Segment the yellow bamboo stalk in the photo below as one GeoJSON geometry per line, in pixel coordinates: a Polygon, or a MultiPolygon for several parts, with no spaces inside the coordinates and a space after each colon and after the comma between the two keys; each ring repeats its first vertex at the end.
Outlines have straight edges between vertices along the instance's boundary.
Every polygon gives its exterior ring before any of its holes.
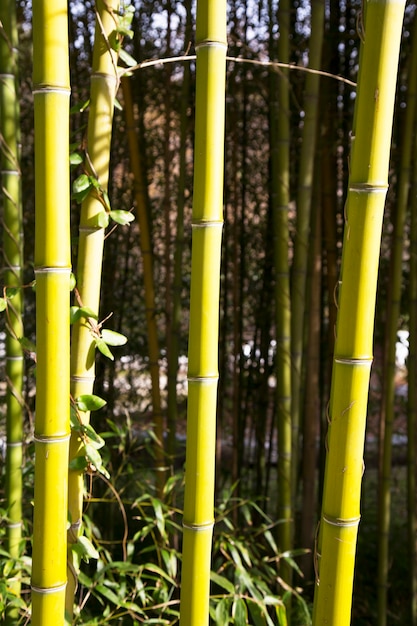
{"type": "Polygon", "coordinates": [[[197,9],[196,43],[197,57],[194,185],[193,208],[191,287],[189,343],[187,440],[184,513],[183,518],[183,560],[180,615],[181,626],[201,626],[208,624],[211,551],[213,523],[215,463],[215,433],[218,377],[218,330],[221,242],[223,219],[224,96],[225,90],[226,34],[226,0],[198,0],[197,9]]]}
{"type": "Polygon", "coordinates": [[[329,415],[328,452],[326,463],[322,511],[317,555],[317,571],[313,618],[313,625],[346,626],[350,623],[355,553],[360,511],[360,493],[363,470],[363,452],[370,370],[372,362],[372,346],[377,276],[383,213],[386,194],[393,111],[404,5],[401,0],[368,0],[366,8],[366,30],[361,56],[347,202],[345,212],[345,226],[336,338],[329,415]]]}
{"type": "Polygon", "coordinates": [[[64,624],[66,572],[67,483],[69,428],[69,330],[70,276],[69,167],[69,82],[67,0],[57,0],[53,3],[43,0],[34,0],[33,5],[33,84],[35,123],[35,265],[36,289],[37,387],[35,429],[35,475],[32,586],[32,624],[36,626],[53,624],[58,626],[64,624]]]}
{"type": "MultiPolygon", "coordinates": [[[[108,183],[110,150],[115,96],[118,87],[117,64],[117,52],[110,45],[109,41],[117,26],[118,0],[105,1],[98,0],[96,4],[96,19],[86,151],[86,168],[90,175],[98,181],[101,191],[107,193],[108,183]]],[[[105,228],[103,198],[99,193],[91,191],[82,203],[79,228],[79,246],[76,278],[80,304],[88,308],[98,316],[105,228]]],[[[90,326],[84,318],[73,326],[71,349],[71,396],[75,399],[82,395],[92,394],[95,377],[95,343],[90,326]]],[[[71,524],[68,533],[68,582],[66,598],[66,609],[68,616],[72,615],[74,595],[77,584],[77,567],[71,545],[76,543],[81,532],[84,486],[84,470],[70,469],[68,481],[68,505],[71,524]]],[[[73,432],[71,436],[70,449],[70,461],[79,456],[84,456],[84,446],[78,432],[73,432]]],[[[89,423],[90,415],[88,411],[80,412],[80,416],[84,424],[89,423]]]]}
{"type": "MultiPolygon", "coordinates": [[[[1,188],[3,211],[3,233],[4,281],[6,286],[17,290],[8,307],[6,333],[6,379],[7,385],[6,398],[7,412],[6,421],[7,445],[5,482],[7,503],[7,532],[8,550],[11,557],[16,559],[21,555],[22,521],[23,415],[23,400],[22,396],[24,368],[23,352],[19,340],[23,335],[22,311],[23,307],[22,284],[23,244],[21,194],[21,174],[19,164],[18,144],[19,130],[19,105],[17,91],[17,41],[16,12],[14,2],[3,0],[0,4],[0,103],[0,146],[1,188]]],[[[9,588],[16,596],[20,595],[20,578],[14,571],[8,581],[9,588]]],[[[17,621],[17,612],[14,608],[7,611],[6,623],[11,624],[17,621]]]]}

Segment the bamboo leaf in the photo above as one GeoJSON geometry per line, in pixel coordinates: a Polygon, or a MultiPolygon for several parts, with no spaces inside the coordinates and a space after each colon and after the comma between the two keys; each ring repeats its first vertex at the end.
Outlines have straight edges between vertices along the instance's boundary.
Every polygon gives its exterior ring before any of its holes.
{"type": "Polygon", "coordinates": [[[83,424],[82,429],[83,433],[87,436],[91,445],[97,449],[101,448],[105,445],[105,441],[103,439],[94,429],[90,424],[83,424]]]}
{"type": "Polygon", "coordinates": [[[119,55],[121,60],[129,67],[133,67],[133,66],[137,65],[137,61],[128,53],[123,49],[121,48],[119,51],[119,55]]]}
{"type": "Polygon", "coordinates": [[[8,299],[11,300],[19,293],[20,289],[15,287],[7,287],[5,291],[7,300],[8,299]]]}
{"type": "Polygon", "coordinates": [[[246,626],[248,622],[248,616],[247,607],[245,601],[241,598],[237,597],[233,602],[232,611],[232,615],[234,619],[234,623],[238,626],[246,626]]]}
{"type": "Polygon", "coordinates": [[[86,536],[82,535],[82,536],[78,537],[77,541],[75,545],[81,546],[82,552],[82,557],[87,563],[89,560],[91,558],[98,560],[99,558],[99,554],[98,552],[91,542],[86,536]]]}
{"type": "Polygon", "coordinates": [[[76,152],[74,152],[70,154],[70,164],[71,166],[75,166],[80,165],[83,161],[83,157],[80,153],[76,152]]]}
{"type": "Polygon", "coordinates": [[[222,598],[217,604],[215,613],[216,617],[216,622],[218,626],[226,626],[230,623],[229,614],[229,598],[222,598]]]}
{"type": "Polygon", "coordinates": [[[97,214],[95,220],[97,226],[101,228],[105,228],[108,226],[109,222],[109,216],[107,212],[103,210],[98,213],[97,214]]]}
{"type": "Polygon", "coordinates": [[[105,344],[113,346],[121,346],[127,344],[127,337],[115,331],[107,329],[102,329],[101,337],[105,343],[105,344]]]}
{"type": "Polygon", "coordinates": [[[98,396],[93,394],[85,394],[77,397],[75,401],[79,410],[84,411],[94,411],[100,409],[107,404],[105,400],[98,396]]]}
{"type": "Polygon", "coordinates": [[[216,584],[227,591],[231,594],[235,594],[235,589],[233,584],[230,580],[225,577],[220,575],[217,573],[213,571],[211,571],[210,576],[211,580],[216,584]]]}
{"type": "Polygon", "coordinates": [[[96,346],[101,353],[105,356],[111,360],[114,360],[114,357],[107,345],[105,341],[101,338],[95,338],[95,342],[96,346]]]}
{"type": "Polygon", "coordinates": [[[133,221],[134,220],[134,216],[130,211],[120,210],[113,210],[115,211],[110,211],[109,215],[112,220],[117,223],[121,225],[126,225],[133,221]]]}
{"type": "Polygon", "coordinates": [[[285,606],[281,603],[282,604],[276,605],[276,614],[279,626],[288,626],[288,624],[285,606]]]}
{"type": "Polygon", "coordinates": [[[86,470],[88,466],[88,462],[86,458],[83,456],[77,456],[72,459],[69,463],[69,469],[75,471],[81,471],[81,472],[86,470]]]}
{"type": "Polygon", "coordinates": [[[96,591],[97,591],[107,599],[118,607],[121,603],[121,600],[114,592],[104,585],[100,583],[96,586],[96,591]]]}

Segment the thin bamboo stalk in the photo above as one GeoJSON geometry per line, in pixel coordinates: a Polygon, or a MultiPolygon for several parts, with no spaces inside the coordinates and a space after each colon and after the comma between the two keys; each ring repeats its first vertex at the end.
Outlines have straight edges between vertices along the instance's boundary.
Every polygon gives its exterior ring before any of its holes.
{"type": "Polygon", "coordinates": [[[357,533],[360,516],[360,493],[363,470],[363,452],[370,370],[372,362],[372,345],[377,277],[383,214],[386,194],[393,111],[404,4],[396,0],[369,0],[366,9],[366,33],[361,55],[347,202],[337,325],[329,415],[328,452],[326,463],[323,502],[317,556],[317,573],[314,603],[313,622],[315,626],[324,624],[342,626],[350,624],[354,566],[357,533]]]}
{"type": "MultiPolygon", "coordinates": [[[[185,194],[187,175],[187,164],[186,160],[187,148],[187,139],[189,131],[189,118],[188,114],[190,90],[190,80],[191,74],[189,64],[185,63],[183,71],[183,79],[181,91],[180,126],[179,169],[177,204],[176,237],[174,255],[174,265],[171,328],[171,354],[168,365],[167,428],[168,432],[167,453],[172,462],[176,454],[176,432],[178,412],[177,393],[178,365],[180,346],[182,308],[181,302],[182,284],[182,271],[184,240],[184,220],[185,194]]],[[[186,0],[183,5],[186,11],[185,42],[191,41],[192,33],[192,17],[190,0],[186,0]]]]}
{"type": "MultiPolygon", "coordinates": [[[[291,419],[291,309],[288,243],[290,239],[288,218],[290,198],[290,120],[289,81],[288,70],[282,70],[282,76],[274,72],[270,72],[271,98],[270,122],[271,126],[271,204],[272,208],[275,281],[275,319],[277,350],[276,357],[276,415],[278,435],[278,481],[277,514],[280,523],[277,528],[279,549],[284,552],[291,549],[293,538],[293,513],[291,487],[292,424],[291,419]]],[[[277,20],[279,25],[279,35],[277,53],[279,60],[285,63],[289,63],[290,4],[288,0],[282,0],[279,4],[277,20]]],[[[287,583],[291,583],[292,569],[284,559],[280,564],[280,575],[287,583]]],[[[271,3],[270,12],[273,8],[271,3]]]]}
{"type": "MultiPolygon", "coordinates": [[[[105,1],[98,0],[96,7],[97,13],[93,54],[90,101],[86,149],[86,168],[89,174],[98,180],[101,191],[107,193],[109,172],[109,164],[114,102],[118,85],[117,68],[117,52],[110,47],[109,41],[117,26],[118,0],[105,1]]],[[[77,287],[80,303],[91,310],[98,316],[105,227],[98,217],[105,212],[101,197],[96,193],[90,192],[82,203],[79,228],[79,244],[77,270],[77,287]]],[[[72,333],[71,354],[71,396],[75,399],[79,396],[92,393],[95,377],[95,342],[90,326],[83,319],[74,324],[72,333]]],[[[68,581],[66,597],[66,609],[68,616],[72,615],[75,590],[77,585],[77,565],[72,548],[81,533],[84,485],[84,470],[70,468],[68,478],[68,506],[71,525],[68,532],[68,581]]],[[[85,456],[84,447],[79,432],[72,431],[70,449],[70,462],[78,456],[85,456]]],[[[89,411],[80,411],[80,417],[83,423],[88,423],[90,418],[89,411]]]]}
{"type": "MultiPolygon", "coordinates": [[[[317,131],[318,107],[320,78],[317,74],[307,73],[304,97],[304,123],[302,135],[302,150],[300,160],[300,169],[298,182],[296,226],[292,272],[291,305],[291,339],[292,369],[291,384],[292,388],[291,399],[292,425],[292,477],[293,499],[297,488],[300,424],[301,420],[300,409],[303,405],[303,364],[305,316],[306,286],[311,208],[317,131]]],[[[311,32],[309,56],[309,68],[320,68],[324,23],[324,0],[317,0],[311,3],[311,32]]]]}
{"type": "Polygon", "coordinates": [[[417,142],[414,134],[414,144],[413,148],[414,160],[414,165],[412,173],[412,186],[410,190],[411,203],[410,244],[410,262],[409,297],[410,304],[409,315],[409,353],[407,361],[408,379],[407,434],[408,438],[407,453],[407,493],[408,515],[408,538],[409,572],[410,625],[417,626],[417,553],[415,543],[415,538],[417,530],[417,516],[415,496],[416,474],[416,441],[417,431],[416,426],[417,402],[417,192],[417,142]]]}
{"type": "MultiPolygon", "coordinates": [[[[17,92],[17,36],[15,3],[8,0],[0,2],[0,23],[2,27],[0,34],[0,145],[1,187],[3,210],[3,251],[5,271],[4,276],[5,286],[19,290],[9,302],[6,330],[6,379],[7,383],[6,398],[7,414],[6,419],[7,443],[6,466],[6,498],[8,515],[7,528],[8,551],[11,557],[17,559],[21,554],[22,522],[23,415],[23,387],[24,365],[23,352],[19,340],[23,335],[22,313],[23,309],[22,277],[23,255],[23,239],[21,193],[21,178],[18,141],[19,131],[19,102],[17,92]]],[[[15,595],[20,596],[20,577],[16,575],[9,578],[8,585],[15,595]]],[[[16,609],[8,610],[7,623],[14,623],[17,619],[16,609]]]]}
{"type": "Polygon", "coordinates": [[[67,487],[69,431],[69,331],[70,275],[69,166],[68,158],[69,142],[69,81],[67,1],[57,0],[53,4],[44,0],[34,0],[33,5],[33,81],[35,124],[35,260],[36,296],[37,385],[35,432],[35,478],[32,568],[32,624],[36,626],[53,624],[58,626],[64,624],[65,589],[66,585],[67,487]]]}
{"type": "Polygon", "coordinates": [[[417,31],[414,19],[412,47],[408,76],[408,94],[401,145],[400,167],[398,185],[398,199],[396,204],[394,229],[392,238],[389,299],[386,327],[383,410],[384,419],[381,464],[381,471],[379,490],[379,513],[378,518],[379,528],[378,551],[378,624],[382,626],[387,623],[387,605],[389,557],[389,533],[391,513],[391,471],[392,443],[395,403],[396,350],[398,324],[400,313],[403,268],[404,228],[407,214],[410,180],[410,169],[416,109],[415,104],[417,85],[417,31]]]}
{"type": "Polygon", "coordinates": [[[223,221],[223,174],[225,74],[226,52],[226,0],[197,0],[196,46],[197,54],[194,188],[189,346],[187,443],[183,528],[183,561],[180,616],[181,626],[202,626],[209,622],[209,601],[211,546],[213,527],[214,485],[215,473],[215,439],[218,369],[218,329],[221,241],[223,221]]]}
{"type": "Polygon", "coordinates": [[[140,244],[143,265],[144,289],[150,374],[151,376],[151,390],[153,417],[155,428],[155,433],[158,443],[155,451],[157,466],[157,475],[156,480],[158,492],[162,495],[164,480],[163,421],[161,402],[159,360],[160,355],[155,301],[155,292],[153,268],[153,255],[150,224],[149,223],[144,184],[145,177],[138,143],[131,90],[130,79],[124,76],[121,81],[125,106],[126,132],[128,140],[131,168],[134,178],[135,201],[140,234],[140,244]]]}

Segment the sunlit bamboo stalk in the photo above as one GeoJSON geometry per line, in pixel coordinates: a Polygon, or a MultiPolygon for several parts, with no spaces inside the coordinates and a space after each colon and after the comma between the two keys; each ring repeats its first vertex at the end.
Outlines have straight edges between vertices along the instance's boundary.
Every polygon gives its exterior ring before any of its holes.
{"type": "Polygon", "coordinates": [[[37,385],[35,431],[35,478],[32,571],[32,622],[33,626],[64,625],[64,614],[66,579],[67,495],[69,426],[69,337],[70,271],[69,172],[69,78],[67,1],[59,0],[53,3],[42,0],[34,0],[33,5],[33,85],[35,124],[35,242],[37,385]]]}
{"type": "Polygon", "coordinates": [[[314,625],[344,626],[350,624],[355,553],[360,511],[360,494],[363,469],[363,453],[370,369],[372,362],[372,347],[376,288],[383,214],[386,195],[393,112],[404,3],[397,0],[367,0],[365,35],[361,57],[350,165],[349,187],[345,213],[345,226],[336,338],[329,412],[328,452],[326,465],[322,512],[316,562],[317,569],[313,619],[314,625]]]}
{"type": "Polygon", "coordinates": [[[384,410],[381,412],[384,417],[380,483],[379,488],[379,512],[378,519],[379,527],[378,550],[378,625],[384,626],[387,622],[389,551],[389,533],[391,514],[391,476],[392,442],[395,408],[395,388],[397,332],[400,314],[401,295],[403,280],[403,267],[404,229],[407,212],[410,181],[410,169],[415,123],[415,104],[417,84],[417,31],[414,25],[412,46],[408,76],[408,85],[407,104],[401,141],[400,166],[398,184],[398,199],[396,203],[391,252],[390,284],[388,290],[388,309],[387,313],[383,397],[384,410]]]}
{"type": "MultiPolygon", "coordinates": [[[[100,218],[106,211],[103,205],[103,194],[107,193],[108,184],[110,151],[115,96],[118,87],[117,66],[117,53],[110,43],[117,27],[118,0],[105,1],[99,0],[96,4],[96,18],[87,137],[85,150],[87,172],[99,182],[100,192],[91,191],[82,203],[80,217],[78,259],[76,272],[78,300],[75,304],[87,307],[98,316],[100,295],[105,223],[100,218]]],[[[84,318],[73,325],[71,348],[71,395],[73,399],[83,395],[92,393],[95,377],[95,341],[90,326],[84,318]]],[[[84,486],[84,470],[72,467],[69,472],[68,483],[68,499],[69,517],[71,525],[68,532],[68,582],[66,598],[66,609],[68,616],[72,615],[74,595],[77,584],[77,565],[71,545],[76,543],[81,532],[84,486]]],[[[76,457],[85,454],[83,444],[79,432],[73,431],[70,444],[70,462],[76,457]]],[[[88,423],[90,418],[89,412],[80,411],[80,417],[84,423],[88,423]]]]}
{"type": "MultiPolygon", "coordinates": [[[[15,3],[8,0],[1,0],[0,5],[0,145],[1,187],[3,214],[3,234],[4,282],[6,286],[17,290],[13,298],[9,301],[6,330],[6,399],[7,413],[6,418],[7,444],[5,484],[8,521],[7,528],[8,551],[11,557],[17,559],[21,553],[22,523],[23,414],[23,400],[22,396],[24,368],[22,347],[18,339],[23,336],[22,312],[23,307],[22,280],[23,252],[23,240],[21,194],[21,175],[19,163],[19,103],[17,91],[17,35],[15,3]]],[[[20,578],[13,573],[9,578],[8,584],[11,590],[16,596],[20,595],[20,578]]],[[[13,624],[17,618],[17,613],[14,609],[8,611],[7,623],[13,624]]]]}
{"type": "Polygon", "coordinates": [[[189,341],[187,440],[184,511],[183,520],[183,562],[181,592],[180,619],[181,626],[203,626],[209,623],[209,595],[214,496],[215,462],[215,433],[218,375],[218,327],[221,243],[223,219],[223,173],[226,37],[226,0],[197,0],[196,47],[197,53],[195,145],[190,318],[189,341]]]}

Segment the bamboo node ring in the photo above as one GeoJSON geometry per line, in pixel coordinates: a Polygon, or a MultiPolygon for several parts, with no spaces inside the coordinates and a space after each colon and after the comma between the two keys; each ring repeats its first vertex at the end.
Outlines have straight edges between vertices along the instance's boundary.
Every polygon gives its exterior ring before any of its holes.
{"type": "Polygon", "coordinates": [[[62,443],[69,440],[70,438],[70,434],[66,434],[62,436],[58,437],[54,436],[55,437],[49,437],[35,434],[33,437],[34,442],[39,443],[51,444],[62,443]]]}
{"type": "Polygon", "coordinates": [[[227,46],[228,47],[226,42],[211,40],[203,40],[195,45],[195,50],[197,51],[202,48],[207,47],[212,47],[219,48],[223,50],[227,50],[227,46]]]}
{"type": "Polygon", "coordinates": [[[182,523],[182,527],[187,530],[190,530],[196,532],[201,532],[212,529],[214,526],[214,521],[207,522],[202,524],[193,524],[187,523],[183,521],[182,523]]]}
{"type": "Polygon", "coordinates": [[[322,521],[332,526],[343,528],[358,526],[360,521],[360,516],[348,519],[338,518],[327,516],[323,514],[322,517],[322,521]]]}
{"type": "Polygon", "coordinates": [[[58,586],[49,588],[44,588],[38,587],[34,585],[31,585],[31,588],[32,592],[44,595],[54,594],[55,593],[60,593],[66,589],[67,584],[66,582],[58,586]]]}

